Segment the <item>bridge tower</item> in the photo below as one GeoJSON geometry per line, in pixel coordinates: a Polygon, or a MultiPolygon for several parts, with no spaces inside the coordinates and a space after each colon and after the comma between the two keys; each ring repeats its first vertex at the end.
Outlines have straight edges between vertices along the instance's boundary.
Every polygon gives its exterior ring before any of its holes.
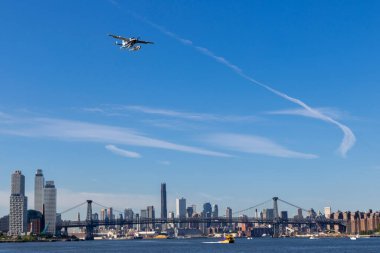
{"type": "Polygon", "coordinates": [[[94,226],[93,227],[92,212],[92,200],[87,200],[87,208],[86,225],[86,233],[85,240],[93,240],[94,238],[93,234],[93,230],[94,226]]]}
{"type": "Polygon", "coordinates": [[[279,216],[278,206],[277,201],[278,201],[278,197],[273,197],[273,203],[274,215],[274,219],[278,220],[279,216]]]}
{"type": "Polygon", "coordinates": [[[273,205],[274,215],[273,226],[274,232],[273,237],[279,237],[279,223],[280,223],[278,207],[278,197],[273,197],[273,205]]]}

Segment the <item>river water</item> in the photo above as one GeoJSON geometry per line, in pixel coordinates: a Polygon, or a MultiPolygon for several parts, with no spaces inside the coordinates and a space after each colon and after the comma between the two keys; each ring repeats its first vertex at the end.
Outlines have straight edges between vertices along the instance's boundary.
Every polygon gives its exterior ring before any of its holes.
{"type": "Polygon", "coordinates": [[[0,243],[0,253],[37,253],[41,252],[48,253],[72,253],[97,252],[102,253],[113,252],[166,253],[233,253],[246,253],[250,252],[257,253],[270,253],[274,252],[279,253],[302,252],[314,253],[318,252],[329,253],[380,253],[380,238],[376,238],[360,239],[353,241],[347,238],[335,239],[318,239],[314,240],[306,239],[285,238],[281,239],[263,238],[254,238],[253,240],[241,239],[237,239],[235,244],[220,244],[214,239],[183,239],[161,240],[114,240],[67,242],[48,242],[18,243],[0,243]]]}

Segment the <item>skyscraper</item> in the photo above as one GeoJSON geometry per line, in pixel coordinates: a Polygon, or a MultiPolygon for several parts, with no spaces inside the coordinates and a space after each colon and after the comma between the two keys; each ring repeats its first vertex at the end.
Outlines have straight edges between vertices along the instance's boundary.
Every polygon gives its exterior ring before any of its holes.
{"type": "Polygon", "coordinates": [[[288,218],[288,212],[286,211],[281,211],[281,219],[283,220],[287,220],[288,218]]]}
{"type": "Polygon", "coordinates": [[[299,219],[302,219],[303,217],[302,209],[300,208],[298,208],[297,211],[298,215],[297,215],[299,219]]]}
{"type": "Polygon", "coordinates": [[[266,220],[273,220],[275,218],[274,209],[270,208],[266,208],[268,209],[263,209],[263,219],[266,220]]]}
{"type": "Polygon", "coordinates": [[[324,207],[324,210],[325,218],[330,219],[331,213],[331,207],[324,207]]]}
{"type": "MultiPolygon", "coordinates": [[[[155,211],[154,206],[147,206],[147,216],[148,216],[147,218],[151,220],[153,220],[155,219],[155,211]]],[[[155,223],[153,221],[151,222],[153,223],[149,224],[149,228],[152,229],[156,228],[155,227],[155,223]]]]}
{"type": "Polygon", "coordinates": [[[228,225],[231,226],[232,226],[232,209],[229,207],[227,207],[226,210],[226,218],[228,222],[228,225]]]}
{"type": "Polygon", "coordinates": [[[176,216],[179,218],[185,218],[186,216],[186,200],[187,199],[183,198],[178,199],[177,197],[176,202],[176,216]]]}
{"type": "MultiPolygon", "coordinates": [[[[144,221],[148,218],[148,214],[146,209],[141,209],[140,212],[140,220],[144,221]]],[[[148,228],[147,224],[143,223],[145,224],[141,224],[140,227],[141,231],[146,230],[147,226],[148,228]]]]}
{"type": "Polygon", "coordinates": [[[11,190],[10,203],[9,226],[9,235],[19,235],[27,231],[27,198],[25,195],[25,176],[19,171],[15,171],[11,177],[11,190]]]}
{"type": "Polygon", "coordinates": [[[14,172],[11,177],[11,194],[14,195],[25,195],[25,178],[24,174],[23,176],[21,171],[18,170],[14,172]]]}
{"type": "Polygon", "coordinates": [[[111,207],[107,209],[107,216],[109,220],[110,221],[114,220],[113,208],[111,207]]]}
{"type": "Polygon", "coordinates": [[[167,204],[166,187],[166,183],[161,183],[161,218],[163,219],[167,219],[167,204]]]}
{"type": "Polygon", "coordinates": [[[107,217],[107,209],[102,208],[100,214],[100,219],[101,221],[105,221],[107,217]]]}
{"type": "Polygon", "coordinates": [[[43,213],[43,204],[44,197],[43,199],[44,187],[44,178],[43,173],[41,169],[38,169],[35,175],[34,195],[34,209],[42,213],[43,213]]]}
{"type": "Polygon", "coordinates": [[[218,211],[218,205],[216,204],[214,204],[214,208],[212,209],[214,209],[212,213],[212,217],[216,218],[216,216],[217,218],[219,214],[218,211]]]}
{"type": "Polygon", "coordinates": [[[124,211],[124,219],[129,220],[133,220],[134,214],[133,210],[130,208],[126,208],[124,211]]]}
{"type": "Polygon", "coordinates": [[[187,217],[190,218],[192,217],[194,212],[193,213],[193,208],[194,207],[190,206],[186,208],[187,217]]]}
{"type": "Polygon", "coordinates": [[[211,217],[212,211],[212,207],[210,203],[208,202],[206,203],[204,203],[203,207],[203,211],[205,215],[205,217],[211,217]]]}
{"type": "Polygon", "coordinates": [[[46,181],[46,183],[44,189],[44,208],[45,226],[47,226],[47,228],[46,232],[50,234],[54,235],[56,231],[56,223],[57,203],[57,192],[54,183],[54,181],[46,181]]]}

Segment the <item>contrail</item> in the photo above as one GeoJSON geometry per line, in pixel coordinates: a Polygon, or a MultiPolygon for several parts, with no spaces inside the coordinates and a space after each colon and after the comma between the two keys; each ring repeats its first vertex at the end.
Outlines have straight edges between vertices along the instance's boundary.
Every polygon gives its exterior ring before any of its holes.
{"type": "Polygon", "coordinates": [[[223,57],[217,55],[208,49],[207,48],[195,45],[191,40],[185,39],[174,33],[169,31],[162,26],[158,25],[147,19],[130,11],[128,11],[131,15],[158,30],[164,34],[174,39],[187,46],[189,46],[195,49],[199,52],[213,59],[219,63],[227,67],[243,78],[254,84],[258,85],[264,88],[274,94],[282,98],[300,106],[308,112],[310,117],[316,118],[333,124],[342,130],[344,136],[338,149],[339,153],[345,158],[347,152],[353,147],[356,141],[356,137],[352,131],[349,127],[339,122],[317,110],[311,107],[304,102],[299,99],[292,97],[269,86],[263,83],[256,80],[250,76],[244,73],[241,68],[231,63],[223,57]]]}

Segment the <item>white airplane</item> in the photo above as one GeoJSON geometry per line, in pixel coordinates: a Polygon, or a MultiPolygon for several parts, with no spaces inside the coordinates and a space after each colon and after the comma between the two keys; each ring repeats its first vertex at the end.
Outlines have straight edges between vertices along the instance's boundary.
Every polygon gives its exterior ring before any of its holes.
{"type": "Polygon", "coordinates": [[[137,51],[141,49],[141,46],[139,45],[134,45],[137,44],[154,44],[153,42],[145,41],[139,39],[139,37],[137,38],[134,37],[130,38],[125,38],[121,36],[109,34],[109,36],[110,36],[116,39],[121,40],[121,43],[117,41],[116,40],[115,44],[120,46],[121,49],[129,49],[129,51],[137,51]]]}

